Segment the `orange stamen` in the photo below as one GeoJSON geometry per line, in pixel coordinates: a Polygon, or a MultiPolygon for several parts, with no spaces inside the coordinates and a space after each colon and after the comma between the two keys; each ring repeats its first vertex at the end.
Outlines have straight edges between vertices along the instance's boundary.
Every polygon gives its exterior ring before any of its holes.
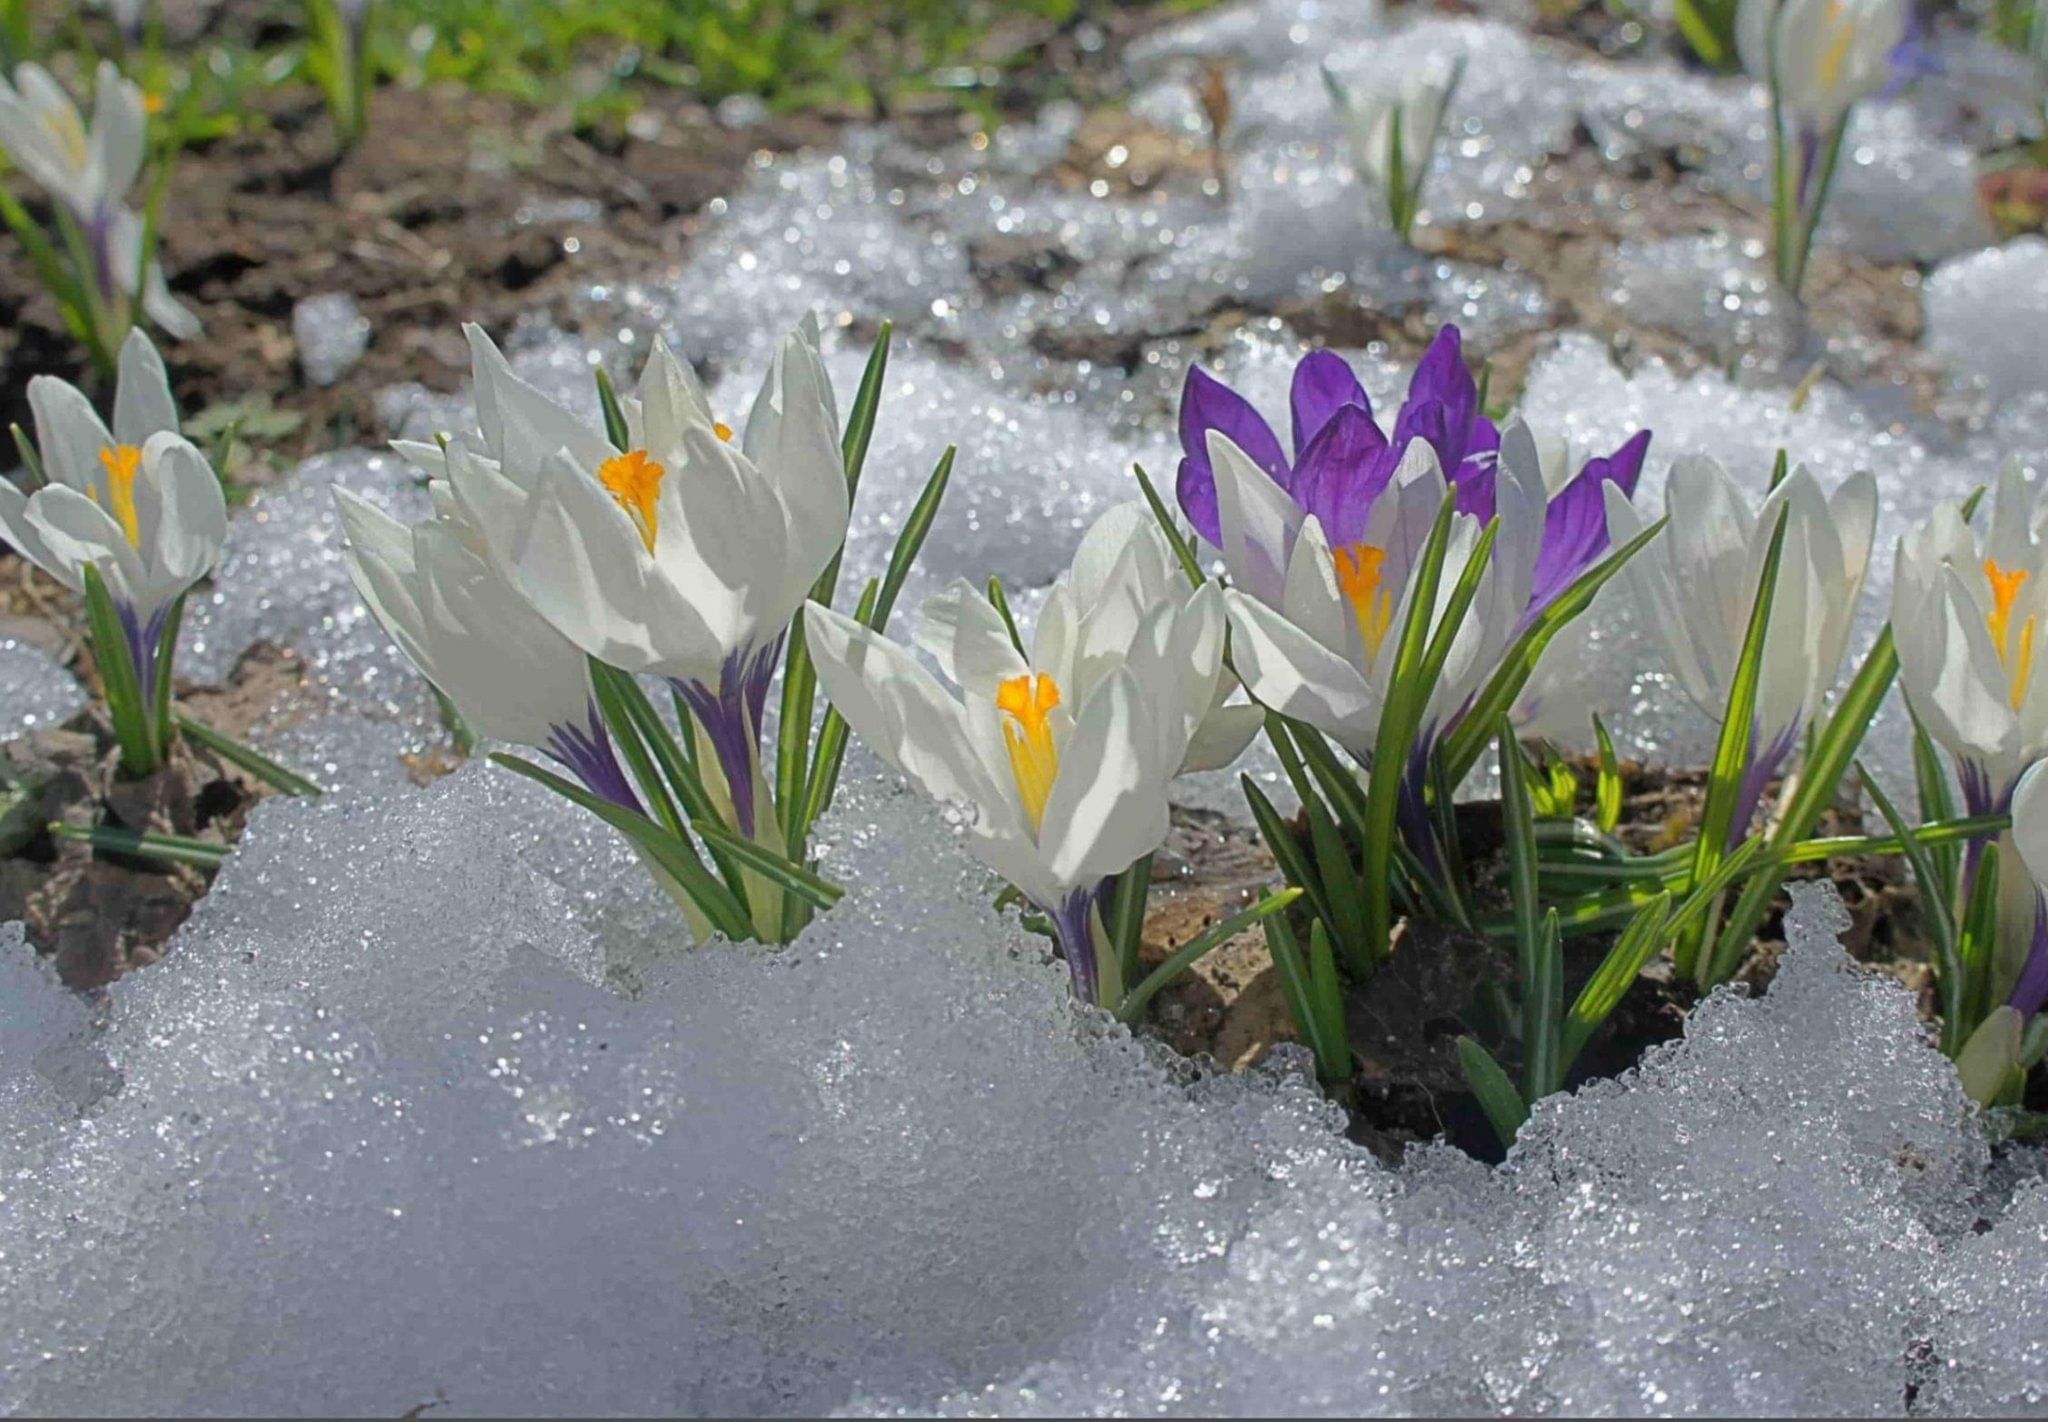
{"type": "Polygon", "coordinates": [[[599,481],[633,522],[650,554],[654,552],[658,531],[658,496],[666,470],[643,450],[634,450],[605,459],[597,471],[599,481]]]}

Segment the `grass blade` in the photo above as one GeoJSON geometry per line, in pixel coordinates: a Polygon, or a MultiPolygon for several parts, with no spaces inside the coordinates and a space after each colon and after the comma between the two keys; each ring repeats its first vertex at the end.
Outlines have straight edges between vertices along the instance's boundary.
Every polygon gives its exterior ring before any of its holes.
{"type": "MultiPolygon", "coordinates": [[[[1762,566],[1745,634],[1734,670],[1710,772],[1701,823],[1695,843],[1693,882],[1697,885],[1710,877],[1726,855],[1740,789],[1756,743],[1755,710],[1762,666],[1790,509],[1780,509],[1762,566]]],[[[1695,935],[1680,941],[1674,953],[1678,973],[1697,976],[1703,989],[1712,985],[1711,967],[1702,939],[1695,935]]]]}
{"type": "Polygon", "coordinates": [[[1191,583],[1199,588],[1206,580],[1193,546],[1188,537],[1183,534],[1142,465],[1134,464],[1133,470],[1142,492],[1157,524],[1168,540],[1177,560],[1191,583]]]}
{"type": "Polygon", "coordinates": [[[1461,783],[1481,757],[1500,718],[1511,710],[1550,641],[1563,627],[1587,610],[1596,595],[1634,556],[1663,530],[1668,519],[1661,519],[1585,572],[1561,593],[1514,641],[1497,670],[1448,738],[1444,750],[1448,773],[1453,783],[1461,783]]]}
{"type": "Polygon", "coordinates": [[[1213,926],[1170,955],[1125,996],[1114,1012],[1118,1019],[1126,1023],[1134,1021],[1154,995],[1213,949],[1263,920],[1284,910],[1301,896],[1301,889],[1287,888],[1273,892],[1250,907],[1213,926]]]}
{"type": "Polygon", "coordinates": [[[175,719],[181,734],[216,754],[222,759],[285,794],[304,797],[317,797],[325,792],[320,785],[246,745],[183,713],[176,713],[175,719]]]}
{"type": "Polygon", "coordinates": [[[860,620],[877,632],[885,631],[896,599],[910,572],[932,527],[949,483],[956,454],[956,447],[948,446],[907,518],[881,581],[880,591],[870,613],[860,620]]]}
{"type": "Polygon", "coordinates": [[[829,908],[844,896],[845,889],[717,822],[699,822],[692,826],[709,848],[729,856],[755,873],[821,909],[829,908]]]}
{"type": "Polygon", "coordinates": [[[229,846],[182,836],[136,831],[109,826],[80,827],[54,821],[47,827],[53,838],[88,844],[96,850],[211,870],[218,869],[230,854],[229,846]]]}
{"type": "Polygon", "coordinates": [[[1456,1040],[1460,1063],[1466,1080],[1503,1145],[1511,1148],[1521,1127],[1529,1117],[1528,1107],[1511,1080],[1486,1048],[1470,1036],[1461,1036],[1456,1040]]]}
{"type": "Polygon", "coordinates": [[[1598,774],[1595,799],[1596,808],[1595,823],[1601,833],[1611,835],[1618,826],[1623,807],[1623,785],[1617,756],[1611,736],[1600,717],[1595,713],[1593,723],[1598,750],[1598,774]]]}
{"type": "Polygon", "coordinates": [[[1154,856],[1148,853],[1119,875],[1108,926],[1112,948],[1116,954],[1121,970],[1119,981],[1127,985],[1136,981],[1140,962],[1140,950],[1154,856]]]}
{"type": "Polygon", "coordinates": [[[121,770],[131,777],[142,777],[156,770],[159,761],[155,737],[151,734],[138,679],[121,618],[96,565],[86,564],[83,571],[84,596],[95,659],[119,749],[121,770]]]}
{"type": "Polygon", "coordinates": [[[1943,1050],[1952,1054],[1962,1045],[1953,1035],[1959,1027],[1963,972],[1957,946],[1953,906],[1943,893],[1932,853],[1906,822],[1876,779],[1859,763],[1858,771],[1864,786],[1899,841],[1921,891],[1922,901],[1931,924],[1937,957],[1937,986],[1943,1014],[1942,1039],[1943,1050]]]}
{"type": "Polygon", "coordinates": [[[1431,688],[1422,682],[1429,653],[1430,626],[1455,515],[1455,493],[1447,491],[1414,573],[1408,609],[1395,650],[1396,659],[1378,729],[1367,796],[1367,816],[1360,871],[1364,883],[1367,916],[1365,941],[1359,946],[1367,957],[1350,963],[1355,976],[1364,977],[1390,950],[1391,915],[1389,887],[1400,790],[1415,732],[1431,688]]]}
{"type": "Polygon", "coordinates": [[[1560,1085],[1586,1044],[1622,1000],[1629,988],[1662,946],[1672,906],[1671,894],[1661,893],[1632,919],[1576,998],[1564,1022],[1556,1067],[1560,1085]]]}
{"type": "Polygon", "coordinates": [[[746,911],[726,886],[704,868],[693,849],[654,821],[625,809],[523,758],[503,752],[492,752],[490,760],[539,783],[597,815],[644,850],[678,884],[713,926],[735,942],[753,937],[746,911]]]}

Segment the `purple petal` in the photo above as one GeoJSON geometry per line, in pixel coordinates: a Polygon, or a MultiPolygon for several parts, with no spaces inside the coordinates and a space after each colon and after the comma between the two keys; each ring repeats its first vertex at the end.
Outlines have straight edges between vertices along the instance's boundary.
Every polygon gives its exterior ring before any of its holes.
{"type": "Polygon", "coordinates": [[[1390,480],[1398,459],[1364,406],[1349,404],[1338,407],[1302,452],[1295,471],[1292,495],[1305,513],[1316,516],[1333,548],[1359,541],[1363,536],[1373,503],[1390,480]]]}
{"type": "Polygon", "coordinates": [[[1473,517],[1483,525],[1494,519],[1497,508],[1497,489],[1498,463],[1496,458],[1489,457],[1482,459],[1469,459],[1451,471],[1447,479],[1456,496],[1455,508],[1458,513],[1473,517]]]}
{"type": "Polygon", "coordinates": [[[1604,461],[1591,463],[1550,502],[1534,573],[1529,613],[1539,612],[1599,558],[1608,545],[1602,471],[1596,467],[1604,461]]]}
{"type": "Polygon", "coordinates": [[[1368,395],[1347,362],[1330,350],[1309,352],[1297,365],[1292,379],[1291,398],[1292,433],[1297,462],[1302,460],[1310,443],[1338,411],[1347,406],[1360,406],[1370,418],[1371,406],[1368,395]]]}
{"type": "Polygon", "coordinates": [[[1463,361],[1460,330],[1454,325],[1446,325],[1439,331],[1417,367],[1409,387],[1408,396],[1397,419],[1393,443],[1403,449],[1412,438],[1426,439],[1436,450],[1447,474],[1460,465],[1473,442],[1478,414],[1477,387],[1463,361]]]}
{"type": "Polygon", "coordinates": [[[1222,544],[1213,473],[1206,440],[1211,429],[1223,433],[1283,488],[1290,486],[1288,462],[1269,424],[1246,399],[1199,368],[1190,365],[1184,386],[1179,421],[1183,458],[1178,472],[1177,490],[1183,509],[1199,533],[1213,545],[1222,544]]]}
{"type": "Polygon", "coordinates": [[[1644,430],[1637,433],[1606,459],[1591,461],[1588,468],[1598,465],[1606,466],[1603,477],[1617,484],[1625,495],[1632,499],[1641,475],[1652,436],[1650,431],[1644,430]]]}
{"type": "Polygon", "coordinates": [[[2020,976],[2008,1001],[2024,1018],[2032,1018],[2048,1001],[2048,902],[2037,890],[2033,937],[2020,976]]]}

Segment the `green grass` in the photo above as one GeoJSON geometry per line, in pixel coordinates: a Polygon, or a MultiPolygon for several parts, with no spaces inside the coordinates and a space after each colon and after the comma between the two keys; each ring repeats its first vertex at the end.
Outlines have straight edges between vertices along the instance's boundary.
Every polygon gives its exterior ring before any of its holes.
{"type": "MultiPolygon", "coordinates": [[[[367,42],[379,83],[449,83],[534,106],[567,107],[584,128],[629,115],[650,86],[681,89],[709,104],[739,93],[758,96],[775,112],[813,110],[884,115],[912,98],[992,114],[1002,93],[1021,80],[1033,99],[1059,95],[1067,77],[1043,61],[1046,42],[1086,20],[1106,25],[1121,8],[1180,14],[1206,8],[1215,0],[704,0],[375,0],[367,42]]],[[[166,103],[170,130],[182,142],[204,141],[264,120],[253,99],[262,91],[314,82],[311,5],[289,0],[233,9],[195,45],[163,47],[154,37],[131,53],[103,14],[78,7],[34,6],[37,23],[27,23],[25,0],[0,0],[0,59],[42,58],[79,81],[98,54],[110,54],[166,103]]]]}

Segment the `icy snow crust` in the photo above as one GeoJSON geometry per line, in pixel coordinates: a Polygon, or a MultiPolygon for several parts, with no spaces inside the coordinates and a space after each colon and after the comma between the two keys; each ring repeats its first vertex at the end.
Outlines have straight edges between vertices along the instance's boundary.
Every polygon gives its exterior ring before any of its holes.
{"type": "MultiPolygon", "coordinates": [[[[1899,987],[1855,973],[1833,939],[1847,921],[1828,896],[1803,896],[1783,970],[1761,1001],[1720,994],[1630,1076],[1544,1102],[1503,1168],[1431,1148],[1391,1171],[1351,1145],[1290,1052],[1244,1079],[1210,1077],[1080,1010],[936,817],[856,754],[820,850],[850,897],[788,952],[686,944],[684,925],[608,830],[524,783],[478,763],[420,789],[397,758],[441,737],[431,700],[348,587],[330,489],[342,483],[407,519],[427,514],[419,479],[393,456],[355,450],[311,460],[236,520],[221,573],[188,610],[185,671],[217,678],[260,636],[305,656],[314,688],[257,733],[336,791],[320,804],[269,802],[166,960],[87,1003],[53,983],[10,925],[0,931],[0,1399],[7,1412],[795,1411],[1875,1412],[2041,1410],[2048,1402],[2048,1189],[2000,1164],[1899,987]]],[[[1188,193],[1097,196],[1044,183],[1080,116],[1055,109],[976,152],[922,153],[869,134],[844,154],[764,163],[675,272],[591,292],[621,330],[603,351],[536,329],[513,344],[523,374],[593,413],[592,364],[629,378],[655,331],[708,368],[721,410],[745,408],[770,338],[806,309],[839,326],[891,316],[900,334],[848,551],[848,584],[873,574],[945,445],[961,446],[954,488],[903,608],[950,577],[1001,575],[1027,618],[1093,516],[1133,494],[1132,461],[1170,483],[1184,338],[1216,306],[1345,289],[1463,324],[1475,354],[1550,317],[1527,278],[1400,253],[1364,230],[1314,65],[1357,79],[1462,50],[1472,66],[1429,199],[1434,223],[1488,221],[1526,201],[1534,169],[1582,123],[1610,155],[1682,145],[1711,183],[1760,183],[1764,106],[1752,85],[1560,55],[1493,21],[1428,19],[1389,30],[1371,4],[1268,0],[1209,14],[1151,43],[1141,113],[1194,131],[1184,68],[1206,53],[1241,52],[1231,204],[1188,193]],[[1051,236],[1077,263],[1062,282],[995,295],[972,274],[977,241],[1051,236]],[[1032,337],[1081,328],[1138,353],[1136,376],[1032,337]]],[[[1893,539],[1935,503],[1987,482],[2008,453],[2048,475],[2048,370],[2016,305],[2043,287],[2038,243],[1979,252],[1965,146],[2002,119],[1933,84],[1865,114],[1851,143],[1834,237],[1875,255],[1957,256],[1928,280],[1929,349],[1953,382],[1944,421],[1907,414],[1902,396],[1823,379],[1795,410],[1796,363],[1727,375],[1617,366],[1592,338],[1561,336],[1530,367],[1521,409],[1586,454],[1656,431],[1642,497],[1655,506],[1673,454],[1709,453],[1758,490],[1780,445],[1830,483],[1870,467],[1885,495],[1863,633],[1885,618],[1893,539]]],[[[1625,246],[1607,276],[1659,324],[1722,356],[1799,346],[1751,254],[1706,237],[1625,246]]],[[[1710,741],[1625,604],[1598,605],[1588,670],[1628,751],[1697,761],[1710,741]]],[[[1300,344],[1279,321],[1253,321],[1205,360],[1275,412],[1300,344]]],[[[1,737],[69,713],[78,691],[46,658],[1,644],[1,737]]],[[[393,391],[385,414],[412,437],[469,426],[463,402],[393,391]]],[[[1385,416],[1408,374],[1374,352],[1351,352],[1385,416]]],[[[827,353],[844,404],[866,342],[837,335],[827,353]]],[[[1868,757],[1904,787],[1903,741],[1887,722],[1868,757]]],[[[1235,804],[1227,775],[1189,798],[1235,804]]]]}
{"type": "Polygon", "coordinates": [[[1,1405],[15,1412],[311,1411],[390,1416],[431,1400],[458,1412],[1013,1410],[1303,1411],[1656,1410],[1898,1412],[1923,1339],[1957,1339],[1942,1395],[1994,1410],[2018,1404],[2039,1374],[1978,1327],[1979,1259],[2018,1279],[2048,1261],[2036,1196],[1982,1239],[1965,1228],[1987,1155],[1951,1070],[1925,1040],[1903,989],[1856,973],[1830,938],[1848,920],[1825,895],[1805,898],[1784,971],[1761,1003],[1723,994],[1630,1077],[1546,1103],[1501,1171],[1434,1148],[1391,1173],[1349,1143],[1291,1057],[1249,1079],[1199,1078],[1068,1005],[1061,976],[985,907],[987,884],[922,807],[860,772],[827,832],[828,863],[855,892],[792,951],[674,950],[681,927],[618,846],[577,812],[479,765],[423,791],[379,800],[270,805],[163,965],[119,984],[96,1022],[40,969],[13,929],[0,952],[1,1405]]]}

